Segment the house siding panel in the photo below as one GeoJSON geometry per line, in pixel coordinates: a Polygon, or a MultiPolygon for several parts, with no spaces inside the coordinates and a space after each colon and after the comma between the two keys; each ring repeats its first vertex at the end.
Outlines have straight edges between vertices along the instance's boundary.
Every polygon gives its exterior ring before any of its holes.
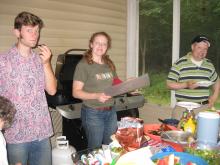
{"type": "Polygon", "coordinates": [[[91,34],[97,31],[105,31],[111,35],[112,39],[112,48],[109,52],[109,54],[116,65],[118,74],[121,79],[125,79],[126,73],[126,47],[127,13],[127,0],[56,0],[40,0],[36,1],[24,0],[0,0],[0,7],[0,53],[5,51],[16,42],[12,32],[14,19],[17,14],[22,11],[29,11],[41,17],[45,23],[45,27],[43,28],[40,42],[47,44],[51,48],[53,55],[52,63],[54,69],[57,55],[64,53],[66,50],[74,48],[88,48],[88,41],[91,34]]]}

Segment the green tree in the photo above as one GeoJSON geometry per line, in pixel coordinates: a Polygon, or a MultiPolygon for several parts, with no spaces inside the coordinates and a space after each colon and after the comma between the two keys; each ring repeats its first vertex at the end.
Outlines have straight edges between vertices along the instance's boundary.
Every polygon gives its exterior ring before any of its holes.
{"type": "MultiPolygon", "coordinates": [[[[139,34],[140,42],[139,50],[140,66],[140,73],[148,72],[150,70],[168,70],[171,65],[172,51],[172,18],[173,0],[140,0],[140,36],[139,34]]],[[[212,45],[209,51],[209,58],[213,60],[214,63],[219,73],[220,69],[220,60],[219,49],[220,40],[219,42],[220,24],[219,20],[220,12],[220,4],[219,0],[214,0],[210,1],[204,0],[181,0],[181,30],[180,39],[181,37],[180,46],[180,57],[187,53],[190,49],[190,42],[193,37],[198,34],[205,34],[210,38],[212,45]]]]}
{"type": "Polygon", "coordinates": [[[140,41],[139,50],[140,65],[141,66],[140,73],[147,72],[153,68],[157,68],[159,70],[168,64],[166,60],[165,63],[161,63],[161,62],[171,55],[171,50],[172,26],[172,0],[152,1],[154,0],[140,0],[140,33],[139,37],[140,41]],[[160,62],[156,61],[160,58],[160,62]]]}
{"type": "Polygon", "coordinates": [[[194,0],[192,1],[188,0],[186,1],[181,1],[181,43],[182,41],[181,48],[181,54],[184,54],[190,47],[190,41],[192,37],[198,34],[204,34],[208,36],[211,41],[211,46],[209,50],[208,58],[210,58],[213,62],[219,74],[220,69],[220,65],[219,64],[220,60],[219,47],[218,45],[220,44],[219,39],[220,35],[220,24],[219,20],[220,12],[220,4],[219,0],[205,1],[207,0],[194,0]]]}
{"type": "MultiPolygon", "coordinates": [[[[167,73],[171,66],[172,50],[172,29],[173,7],[173,0],[140,0],[140,17],[139,52],[139,60],[140,58],[139,67],[139,73],[142,74],[146,72],[150,73],[151,80],[154,81],[151,86],[143,90],[149,100],[155,99],[155,103],[161,102],[163,105],[169,98],[169,91],[166,87],[165,83],[167,73]]],[[[219,22],[220,14],[220,0],[213,0],[209,1],[205,0],[182,0],[181,3],[180,44],[180,57],[186,54],[191,48],[191,41],[194,36],[198,34],[206,34],[211,41],[211,46],[209,50],[208,56],[213,62],[219,74],[220,72],[220,20],[219,22]]]]}

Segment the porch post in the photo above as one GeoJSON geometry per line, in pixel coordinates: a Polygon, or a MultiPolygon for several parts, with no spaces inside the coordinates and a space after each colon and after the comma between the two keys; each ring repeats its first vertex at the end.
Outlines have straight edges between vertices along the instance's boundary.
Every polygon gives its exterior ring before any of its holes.
{"type": "MultiPolygon", "coordinates": [[[[178,58],[179,60],[179,55],[180,39],[180,0],[173,0],[173,31],[172,48],[172,65],[178,58]]],[[[176,103],[175,95],[175,91],[171,91],[171,107],[174,107],[176,103]]]]}
{"type": "Polygon", "coordinates": [[[126,69],[127,67],[126,76],[127,78],[131,77],[135,77],[138,76],[138,60],[139,42],[139,0],[127,0],[127,54],[126,69]]]}

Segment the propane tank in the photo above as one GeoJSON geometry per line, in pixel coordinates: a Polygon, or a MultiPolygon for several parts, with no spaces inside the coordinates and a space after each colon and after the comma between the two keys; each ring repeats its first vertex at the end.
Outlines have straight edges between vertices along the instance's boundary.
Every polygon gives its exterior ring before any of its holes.
{"type": "Polygon", "coordinates": [[[76,149],[73,147],[69,145],[69,141],[67,139],[66,141],[66,136],[60,136],[56,138],[56,147],[53,148],[52,153],[52,165],[73,165],[73,161],[72,160],[71,155],[76,152],[76,149]]]}

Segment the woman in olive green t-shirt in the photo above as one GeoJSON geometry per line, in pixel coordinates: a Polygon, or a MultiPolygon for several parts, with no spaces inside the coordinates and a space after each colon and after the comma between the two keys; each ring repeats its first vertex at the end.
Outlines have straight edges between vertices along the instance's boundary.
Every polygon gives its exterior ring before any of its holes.
{"type": "Polygon", "coordinates": [[[83,106],[82,104],[81,114],[82,124],[85,130],[87,136],[88,142],[88,148],[94,148],[101,147],[102,144],[109,144],[111,141],[110,136],[116,132],[117,128],[117,119],[116,112],[114,108],[114,101],[112,97],[105,95],[104,90],[108,87],[112,86],[113,79],[117,76],[115,71],[115,67],[113,63],[109,58],[110,57],[106,54],[111,45],[111,38],[107,33],[103,32],[97,32],[92,35],[89,42],[89,50],[85,54],[84,58],[79,62],[75,70],[74,76],[73,87],[73,96],[83,100],[83,106]]]}

